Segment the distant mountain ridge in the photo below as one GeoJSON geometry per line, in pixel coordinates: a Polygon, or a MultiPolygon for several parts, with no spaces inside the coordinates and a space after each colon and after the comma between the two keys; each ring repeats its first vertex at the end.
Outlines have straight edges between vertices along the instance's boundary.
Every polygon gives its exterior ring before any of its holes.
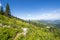
{"type": "Polygon", "coordinates": [[[60,20],[32,20],[32,22],[34,22],[40,25],[42,24],[45,25],[52,25],[52,26],[60,28],[60,20]]]}

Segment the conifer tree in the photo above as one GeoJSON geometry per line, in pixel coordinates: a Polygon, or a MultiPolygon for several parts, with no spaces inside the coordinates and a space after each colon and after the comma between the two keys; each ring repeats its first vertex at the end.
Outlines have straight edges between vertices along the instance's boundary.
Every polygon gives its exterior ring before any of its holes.
{"type": "Polygon", "coordinates": [[[2,14],[3,16],[4,12],[2,5],[0,8],[0,14],[2,14]]]}
{"type": "Polygon", "coordinates": [[[6,5],[5,15],[9,17],[11,17],[11,14],[9,4],[6,5]]]}

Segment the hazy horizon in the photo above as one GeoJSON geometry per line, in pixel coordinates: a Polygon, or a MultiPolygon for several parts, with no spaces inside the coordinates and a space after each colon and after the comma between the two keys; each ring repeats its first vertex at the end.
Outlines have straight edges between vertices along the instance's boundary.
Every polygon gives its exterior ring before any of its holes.
{"type": "Polygon", "coordinates": [[[7,3],[9,3],[11,12],[11,14],[17,17],[25,20],[30,20],[28,19],[33,20],[60,20],[60,0],[17,0],[19,1],[15,0],[10,0],[4,1],[6,0],[0,0],[0,6],[4,6],[3,7],[5,11],[5,7],[7,3]]]}

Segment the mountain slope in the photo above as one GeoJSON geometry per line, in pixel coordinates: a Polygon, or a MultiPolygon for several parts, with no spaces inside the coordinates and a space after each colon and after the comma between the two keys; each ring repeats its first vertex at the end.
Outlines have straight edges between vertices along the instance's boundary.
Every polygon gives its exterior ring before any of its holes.
{"type": "Polygon", "coordinates": [[[39,27],[30,23],[30,25],[28,22],[24,21],[21,20],[13,17],[10,18],[6,16],[2,15],[0,15],[0,40],[60,40],[60,30],[56,28],[45,28],[39,27]],[[19,33],[19,37],[18,35],[19,33]]]}

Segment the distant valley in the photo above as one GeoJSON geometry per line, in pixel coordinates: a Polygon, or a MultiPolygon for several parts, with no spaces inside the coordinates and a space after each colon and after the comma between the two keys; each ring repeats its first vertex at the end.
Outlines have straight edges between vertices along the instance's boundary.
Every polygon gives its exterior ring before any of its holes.
{"type": "Polygon", "coordinates": [[[45,27],[48,26],[53,27],[60,28],[60,20],[32,20],[32,22],[33,22],[40,25],[44,25],[45,27]]]}

